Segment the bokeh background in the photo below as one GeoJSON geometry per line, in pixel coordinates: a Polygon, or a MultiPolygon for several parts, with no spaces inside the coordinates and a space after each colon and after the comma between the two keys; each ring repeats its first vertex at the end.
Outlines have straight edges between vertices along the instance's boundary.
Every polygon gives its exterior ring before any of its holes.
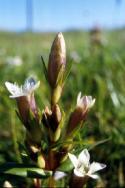
{"type": "MultiPolygon", "coordinates": [[[[73,61],[71,72],[65,86],[60,104],[68,111],[75,107],[77,94],[80,90],[84,94],[91,95],[96,98],[96,103],[89,115],[86,123],[80,134],[76,137],[77,143],[76,147],[86,148],[90,149],[91,156],[93,160],[107,164],[107,168],[100,173],[101,179],[97,181],[90,180],[87,187],[93,187],[104,188],[108,187],[112,188],[125,187],[125,0],[110,0],[106,1],[94,0],[45,0],[23,0],[19,1],[15,0],[0,0],[0,164],[12,161],[20,161],[19,143],[23,143],[24,134],[25,130],[15,113],[16,108],[16,104],[14,100],[9,98],[9,94],[4,86],[5,80],[22,84],[28,76],[32,76],[41,81],[40,87],[36,93],[36,97],[38,105],[41,110],[47,105],[50,97],[49,88],[44,77],[40,56],[42,55],[47,65],[48,57],[52,42],[56,34],[61,31],[65,38],[67,49],[67,63],[73,61]],[[84,144],[82,141],[84,138],[84,144]]],[[[27,180],[21,179],[13,179],[14,185],[27,184],[27,180]]],[[[0,186],[6,178],[0,176],[0,186]]],[[[11,182],[13,178],[7,177],[11,182]]]]}

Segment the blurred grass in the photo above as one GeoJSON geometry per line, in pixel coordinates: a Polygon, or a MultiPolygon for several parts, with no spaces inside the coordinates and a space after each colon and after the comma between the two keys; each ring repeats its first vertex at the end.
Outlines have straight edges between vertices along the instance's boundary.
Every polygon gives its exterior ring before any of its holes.
{"type": "MultiPolygon", "coordinates": [[[[66,83],[62,98],[60,102],[64,109],[70,109],[74,107],[76,103],[76,98],[79,91],[82,91],[83,94],[91,95],[96,98],[96,104],[90,113],[86,124],[76,139],[76,143],[84,139],[87,146],[89,147],[99,141],[109,139],[108,141],[100,145],[98,145],[91,150],[92,159],[107,164],[107,168],[101,173],[102,180],[96,183],[96,181],[89,181],[88,188],[93,186],[98,187],[108,187],[112,188],[123,187],[125,186],[125,138],[125,89],[124,85],[125,69],[125,55],[124,51],[125,47],[125,30],[117,30],[113,31],[104,31],[103,34],[107,41],[107,43],[103,48],[98,48],[96,52],[92,52],[90,48],[91,48],[90,40],[88,32],[67,32],[63,33],[65,38],[67,49],[67,64],[72,58],[72,53],[78,54],[73,60],[73,64],[70,75],[66,83]],[[79,61],[77,62],[78,57],[79,57],[79,61]]],[[[10,81],[22,84],[27,76],[32,75],[41,81],[41,86],[36,92],[36,96],[38,105],[41,109],[48,105],[49,95],[48,86],[44,78],[40,56],[42,55],[47,63],[51,46],[55,33],[9,33],[1,32],[0,35],[0,162],[13,161],[18,161],[20,157],[18,153],[18,149],[17,140],[22,143],[22,136],[24,133],[24,129],[15,114],[16,105],[14,100],[8,98],[9,94],[6,90],[4,84],[5,81],[10,81]],[[13,57],[16,56],[20,56],[24,63],[20,66],[7,65],[6,61],[7,57],[13,57]],[[14,134],[16,137],[12,138],[14,134]]],[[[80,145],[76,144],[76,149],[82,149],[82,142],[80,145]]]]}

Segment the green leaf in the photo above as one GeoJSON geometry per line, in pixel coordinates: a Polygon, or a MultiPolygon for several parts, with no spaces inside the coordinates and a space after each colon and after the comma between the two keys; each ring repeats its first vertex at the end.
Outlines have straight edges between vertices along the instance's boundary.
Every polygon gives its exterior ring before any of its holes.
{"type": "Polygon", "coordinates": [[[109,139],[106,139],[99,141],[95,143],[89,147],[89,150],[91,150],[97,146],[101,144],[103,144],[111,140],[111,138],[107,138],[109,139]]]}
{"type": "Polygon", "coordinates": [[[30,132],[30,130],[34,130],[39,129],[37,130],[42,131],[40,125],[37,121],[36,117],[35,116],[31,110],[29,110],[29,120],[28,118],[29,127],[28,127],[30,132]]]}
{"type": "Polygon", "coordinates": [[[63,64],[60,66],[60,67],[57,78],[56,83],[56,87],[58,85],[62,85],[63,81],[63,77],[65,68],[63,64]]]}
{"type": "Polygon", "coordinates": [[[66,69],[63,79],[63,84],[64,84],[68,77],[71,71],[73,60],[72,60],[68,63],[67,64],[66,69]]]}
{"type": "Polygon", "coordinates": [[[47,81],[48,81],[48,73],[44,60],[42,56],[41,57],[43,68],[44,74],[47,81]]]}
{"type": "Polygon", "coordinates": [[[71,61],[67,64],[66,68],[63,64],[60,66],[60,68],[57,78],[56,85],[59,85],[57,84],[62,85],[63,85],[67,79],[71,70],[72,64],[73,61],[71,61]]]}
{"type": "Polygon", "coordinates": [[[57,171],[67,172],[71,171],[74,167],[70,160],[68,159],[60,165],[61,166],[57,168],[57,171]]]}
{"type": "Polygon", "coordinates": [[[33,165],[18,164],[16,163],[7,163],[0,166],[0,174],[11,175],[19,176],[23,177],[34,178],[47,178],[52,175],[52,171],[47,171],[39,168],[33,165]]]}
{"type": "Polygon", "coordinates": [[[18,111],[16,110],[15,109],[16,114],[21,122],[22,124],[23,122],[23,121],[18,111]]]}

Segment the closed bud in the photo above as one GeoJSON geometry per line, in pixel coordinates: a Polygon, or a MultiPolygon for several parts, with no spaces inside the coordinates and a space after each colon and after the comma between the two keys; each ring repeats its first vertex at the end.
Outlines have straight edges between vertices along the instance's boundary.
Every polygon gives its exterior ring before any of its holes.
{"type": "Polygon", "coordinates": [[[62,34],[63,33],[58,33],[52,45],[50,54],[49,58],[48,69],[48,78],[51,88],[55,88],[56,86],[58,76],[60,69],[62,65],[65,67],[66,61],[66,51],[64,38],[62,34]]]}
{"type": "Polygon", "coordinates": [[[80,108],[76,108],[74,111],[73,113],[72,111],[72,113],[69,120],[68,125],[67,135],[68,134],[70,134],[79,124],[82,120],[85,120],[86,114],[83,115],[83,114],[80,108]]]}
{"type": "Polygon", "coordinates": [[[31,95],[27,97],[28,96],[22,96],[16,99],[17,100],[17,104],[19,112],[21,119],[25,126],[26,125],[27,127],[27,123],[29,118],[29,114],[30,110],[31,110],[36,118],[38,118],[37,109],[35,101],[34,94],[31,94],[31,95]]]}
{"type": "Polygon", "coordinates": [[[61,133],[61,128],[59,127],[54,134],[53,139],[52,141],[56,142],[60,137],[61,133]]]}
{"type": "Polygon", "coordinates": [[[57,104],[53,106],[51,110],[50,111],[48,107],[46,107],[43,114],[43,118],[42,121],[46,128],[50,129],[49,134],[50,132],[50,137],[51,141],[55,141],[54,142],[58,140],[60,138],[61,130],[61,126],[62,114],[58,105],[57,104]]]}
{"type": "Polygon", "coordinates": [[[49,127],[52,131],[54,133],[58,128],[62,118],[62,115],[59,107],[57,104],[53,106],[51,111],[50,109],[49,111],[49,108],[47,107],[45,108],[43,118],[43,124],[47,127],[48,125],[48,129],[49,127]]]}

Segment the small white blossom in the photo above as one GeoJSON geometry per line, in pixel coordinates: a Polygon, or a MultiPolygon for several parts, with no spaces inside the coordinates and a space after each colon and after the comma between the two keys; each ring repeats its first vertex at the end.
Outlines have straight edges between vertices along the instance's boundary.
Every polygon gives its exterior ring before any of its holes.
{"type": "Polygon", "coordinates": [[[81,59],[81,58],[77,52],[76,51],[72,51],[70,54],[70,56],[76,63],[80,63],[81,59]]]}
{"type": "Polygon", "coordinates": [[[13,188],[13,187],[9,181],[5,181],[3,185],[3,188],[13,188]]]}
{"type": "Polygon", "coordinates": [[[85,112],[91,108],[94,104],[95,103],[95,99],[92,99],[92,96],[85,96],[81,97],[81,93],[80,91],[77,97],[77,107],[78,107],[82,108],[84,112],[85,112]]]}
{"type": "Polygon", "coordinates": [[[90,165],[90,155],[87,149],[85,149],[79,154],[78,158],[74,155],[70,153],[68,153],[68,155],[75,168],[74,169],[74,173],[76,176],[83,177],[88,176],[94,179],[96,179],[100,177],[96,174],[94,173],[106,167],[106,166],[107,165],[96,162],[92,162],[90,165]]]}
{"type": "Polygon", "coordinates": [[[66,173],[60,171],[56,171],[54,174],[54,179],[57,180],[61,179],[66,176],[66,173]]]}
{"type": "Polygon", "coordinates": [[[16,83],[14,84],[9,82],[5,82],[5,86],[6,86],[8,90],[11,94],[10,98],[15,98],[24,96],[28,96],[29,95],[35,90],[39,87],[40,83],[40,81],[37,82],[37,84],[33,78],[28,78],[25,82],[23,86],[19,87],[16,83]]]}
{"type": "Polygon", "coordinates": [[[14,57],[7,57],[6,59],[6,63],[10,65],[19,66],[23,64],[23,61],[20,56],[16,56],[14,57]]]}

